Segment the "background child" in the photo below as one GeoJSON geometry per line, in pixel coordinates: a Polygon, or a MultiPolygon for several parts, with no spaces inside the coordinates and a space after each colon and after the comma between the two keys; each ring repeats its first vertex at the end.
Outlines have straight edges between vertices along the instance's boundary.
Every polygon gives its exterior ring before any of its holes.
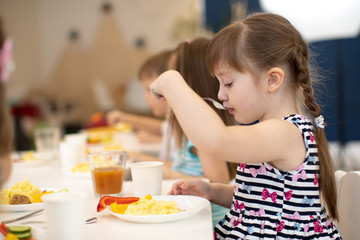
{"type": "Polygon", "coordinates": [[[9,64],[11,64],[12,59],[11,50],[12,44],[10,39],[6,38],[3,28],[1,18],[0,21],[0,189],[2,185],[7,179],[10,175],[11,169],[11,162],[10,155],[12,148],[12,142],[13,138],[12,127],[10,120],[10,113],[7,105],[5,93],[5,85],[10,76],[9,64]]]}
{"type": "MultiPolygon", "coordinates": [[[[119,122],[129,123],[135,128],[138,139],[143,142],[162,142],[162,149],[159,155],[160,160],[169,160],[172,151],[169,145],[168,126],[167,121],[165,120],[168,109],[167,103],[156,101],[152,96],[149,89],[150,84],[162,73],[168,69],[168,62],[172,53],[170,50],[165,50],[151,57],[143,63],[140,68],[138,76],[145,90],[144,97],[150,108],[154,117],[150,117],[128,113],[118,110],[109,111],[106,116],[107,123],[110,125],[114,125],[119,122]]],[[[156,160],[158,159],[149,155],[134,152],[130,153],[130,157],[143,160],[156,160]]]]}
{"type": "MultiPolygon", "coordinates": [[[[197,150],[184,133],[174,113],[170,110],[169,122],[172,133],[175,139],[176,146],[179,152],[175,156],[171,168],[173,171],[166,171],[171,174],[167,176],[170,178],[184,178],[190,176],[204,176],[214,182],[228,183],[235,175],[235,166],[227,164],[226,161],[215,161],[209,156],[203,155],[197,150]]],[[[184,42],[179,45],[172,56],[169,63],[169,68],[178,71],[184,78],[186,82],[199,96],[217,99],[218,81],[209,74],[205,63],[206,53],[210,40],[203,38],[197,38],[190,42],[184,42]]],[[[226,125],[234,125],[236,120],[226,111],[217,109],[210,103],[207,104],[214,110],[226,125]]]]}
{"type": "MultiPolygon", "coordinates": [[[[172,164],[165,164],[165,169],[164,174],[166,178],[183,178],[206,177],[212,182],[228,183],[235,176],[236,164],[226,162],[227,159],[219,156],[215,159],[210,155],[205,154],[194,146],[184,133],[174,113],[171,111],[169,118],[169,122],[173,137],[175,138],[176,148],[179,151],[174,156],[172,164]]],[[[206,54],[210,41],[204,38],[197,38],[190,42],[184,42],[179,45],[172,56],[169,63],[169,68],[176,70],[186,79],[186,83],[201,97],[210,97],[217,100],[218,81],[211,76],[207,70],[205,62],[206,54]]],[[[212,205],[212,217],[214,226],[223,216],[229,209],[213,204],[212,205]]],[[[235,124],[234,118],[226,111],[216,109],[211,103],[209,103],[212,108],[226,125],[231,125],[235,124]]]]}
{"type": "Polygon", "coordinates": [[[186,83],[181,75],[175,71],[166,71],[150,87],[158,93],[157,98],[166,99],[176,115],[187,137],[193,141],[198,150],[214,158],[225,158],[229,161],[239,163],[234,187],[217,183],[207,183],[199,180],[181,181],[173,185],[172,194],[190,194],[202,196],[222,206],[231,206],[231,210],[215,228],[214,239],[330,239],[341,239],[338,232],[331,219],[338,219],[334,172],[324,131],[324,120],[320,113],[320,107],[314,100],[308,61],[308,48],[298,31],[282,16],[266,13],[252,15],[221,30],[214,38],[209,47],[208,64],[210,71],[218,78],[220,85],[218,97],[240,123],[250,124],[258,120],[257,124],[246,126],[225,126],[221,119],[216,115],[186,83]],[[311,119],[303,115],[303,105],[315,122],[314,129],[311,119]]]}

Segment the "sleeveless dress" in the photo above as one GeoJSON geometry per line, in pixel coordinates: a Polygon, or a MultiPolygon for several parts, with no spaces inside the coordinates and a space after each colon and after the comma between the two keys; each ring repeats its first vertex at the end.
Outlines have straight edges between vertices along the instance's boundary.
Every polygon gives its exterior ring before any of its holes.
{"type": "Polygon", "coordinates": [[[318,180],[319,164],[317,154],[317,148],[312,131],[313,127],[310,118],[295,114],[284,117],[283,120],[291,122],[297,126],[301,133],[305,143],[306,149],[306,157],[302,165],[294,171],[284,171],[277,169],[266,163],[256,164],[238,164],[237,173],[234,188],[233,200],[231,209],[225,216],[216,226],[214,232],[214,239],[317,239],[342,239],[332,221],[328,216],[324,207],[320,202],[318,180]]]}
{"type": "MultiPolygon", "coordinates": [[[[177,154],[175,158],[174,156],[172,168],[175,171],[191,176],[195,176],[199,177],[204,176],[204,174],[201,163],[199,157],[195,155],[191,152],[191,148],[194,147],[193,143],[188,140],[184,147],[181,148],[179,154],[177,154]]],[[[222,207],[222,206],[211,203],[212,217],[213,226],[215,226],[223,217],[229,210],[229,208],[222,207]]]]}

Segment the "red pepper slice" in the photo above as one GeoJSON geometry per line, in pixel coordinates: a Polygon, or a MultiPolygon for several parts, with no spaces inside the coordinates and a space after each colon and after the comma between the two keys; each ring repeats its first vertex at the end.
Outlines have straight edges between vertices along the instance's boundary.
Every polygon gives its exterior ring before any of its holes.
{"type": "Polygon", "coordinates": [[[3,222],[1,222],[0,227],[0,231],[5,237],[8,233],[8,229],[5,223],[3,222]]]}
{"type": "Polygon", "coordinates": [[[137,197],[118,197],[108,196],[105,196],[101,197],[97,206],[97,212],[101,212],[103,210],[109,205],[110,205],[115,202],[118,204],[129,204],[137,201],[141,198],[137,197]]]}

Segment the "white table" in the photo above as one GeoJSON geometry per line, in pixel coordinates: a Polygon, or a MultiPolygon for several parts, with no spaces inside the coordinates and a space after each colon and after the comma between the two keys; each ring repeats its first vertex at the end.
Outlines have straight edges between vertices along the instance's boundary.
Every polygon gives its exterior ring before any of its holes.
{"type": "MultiPolygon", "coordinates": [[[[51,161],[43,164],[25,168],[17,167],[13,168],[11,176],[5,185],[10,186],[18,181],[23,181],[26,177],[33,184],[40,187],[63,188],[67,188],[74,191],[83,191],[89,193],[87,218],[96,216],[99,222],[92,224],[85,225],[85,236],[84,240],[131,239],[154,239],[158,240],[165,239],[170,239],[174,240],[179,239],[183,240],[185,239],[208,240],[213,238],[213,234],[211,216],[211,209],[209,205],[196,215],[187,219],[175,222],[146,224],[126,222],[117,218],[106,211],[97,213],[96,208],[98,200],[93,193],[92,183],[90,178],[78,178],[62,174],[60,164],[56,161],[51,161]]],[[[0,212],[0,221],[24,215],[24,212],[0,212]]],[[[125,181],[123,192],[124,196],[133,196],[131,181],[125,181]]],[[[175,180],[164,180],[162,190],[163,194],[167,194],[175,180]]],[[[27,220],[45,220],[44,214],[33,217],[27,220]]],[[[43,224],[36,224],[37,227],[47,227],[43,224]]]]}

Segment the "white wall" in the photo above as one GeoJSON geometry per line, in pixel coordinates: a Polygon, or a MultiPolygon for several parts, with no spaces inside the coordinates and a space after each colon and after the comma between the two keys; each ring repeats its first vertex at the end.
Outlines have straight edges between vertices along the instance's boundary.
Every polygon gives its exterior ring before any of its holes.
{"type": "MultiPolygon", "coordinates": [[[[72,29],[79,29],[81,36],[81,42],[85,48],[92,45],[99,26],[103,18],[101,8],[102,0],[0,0],[0,16],[3,20],[7,33],[14,39],[14,58],[16,65],[16,69],[8,85],[8,96],[12,98],[18,98],[23,92],[41,85],[48,81],[58,59],[68,43],[68,32],[72,29]]],[[[190,22],[196,20],[196,24],[201,23],[199,20],[201,11],[201,0],[122,0],[108,1],[113,4],[114,9],[112,14],[122,32],[127,44],[132,45],[137,37],[145,37],[150,51],[155,52],[165,48],[175,47],[181,40],[194,37],[187,35],[186,27],[181,28],[181,22],[190,22]],[[174,26],[180,22],[180,26],[176,30],[174,26]],[[174,32],[179,35],[174,39],[174,32]]]]}

